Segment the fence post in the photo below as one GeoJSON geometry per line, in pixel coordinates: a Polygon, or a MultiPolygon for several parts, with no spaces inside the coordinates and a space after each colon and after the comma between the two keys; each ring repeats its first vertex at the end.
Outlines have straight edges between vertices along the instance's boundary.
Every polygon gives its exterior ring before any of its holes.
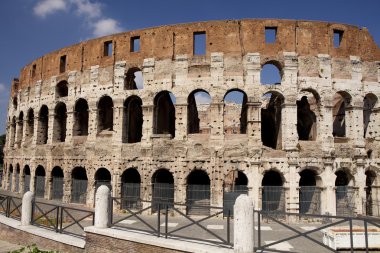
{"type": "Polygon", "coordinates": [[[95,222],[94,226],[97,228],[106,228],[110,226],[110,212],[113,212],[110,209],[109,203],[110,199],[110,190],[107,186],[103,185],[102,185],[97,189],[96,193],[95,206],[95,222]]]}
{"type": "Polygon", "coordinates": [[[254,223],[253,225],[254,219],[254,208],[252,200],[245,194],[241,194],[236,200],[234,207],[234,253],[250,253],[254,252],[254,223]]]}
{"type": "Polygon", "coordinates": [[[22,227],[23,226],[27,226],[31,224],[33,213],[32,207],[34,199],[34,193],[30,191],[28,191],[23,195],[22,202],[21,222],[22,227]]]}

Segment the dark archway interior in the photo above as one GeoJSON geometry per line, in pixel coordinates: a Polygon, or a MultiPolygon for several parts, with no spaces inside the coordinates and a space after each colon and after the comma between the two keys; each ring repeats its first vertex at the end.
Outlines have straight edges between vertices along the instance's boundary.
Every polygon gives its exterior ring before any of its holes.
{"type": "Polygon", "coordinates": [[[76,102],[74,111],[75,109],[74,115],[75,119],[73,133],[74,136],[87,136],[88,134],[88,129],[89,113],[88,111],[89,109],[87,101],[84,99],[80,99],[76,102]]]}
{"type": "Polygon", "coordinates": [[[227,92],[224,98],[224,133],[234,133],[245,134],[247,127],[247,95],[242,91],[238,89],[234,89],[227,92]],[[240,106],[240,112],[236,110],[236,114],[234,107],[236,106],[240,106]],[[238,117],[238,124],[234,123],[238,117]]]}
{"type": "Polygon", "coordinates": [[[61,97],[67,97],[68,95],[68,85],[67,81],[62,81],[58,83],[56,87],[56,94],[58,98],[61,97]]]}
{"type": "Polygon", "coordinates": [[[38,176],[45,176],[46,174],[45,175],[45,171],[44,167],[43,167],[40,165],[39,165],[36,170],[35,175],[38,176]]]}
{"type": "Polygon", "coordinates": [[[24,175],[30,175],[30,168],[27,164],[24,168],[24,173],[23,171],[24,175]]]}
{"type": "Polygon", "coordinates": [[[316,121],[316,116],[314,112],[310,109],[310,105],[306,96],[303,96],[300,101],[299,99],[297,102],[297,130],[299,138],[299,140],[313,140],[313,126],[315,125],[316,121]]]}
{"type": "Polygon", "coordinates": [[[371,121],[371,117],[373,112],[373,107],[374,109],[376,102],[377,104],[377,98],[375,95],[371,94],[367,94],[364,98],[363,103],[363,115],[364,133],[364,138],[365,138],[367,133],[368,127],[371,121]]]}
{"type": "Polygon", "coordinates": [[[63,103],[58,103],[55,109],[55,130],[54,134],[55,138],[54,139],[59,142],[64,142],[66,138],[66,128],[67,116],[67,112],[66,105],[63,103]]]}
{"type": "Polygon", "coordinates": [[[123,143],[133,143],[140,142],[142,137],[143,116],[142,107],[142,102],[140,98],[136,96],[131,96],[125,101],[124,106],[124,113],[123,136],[123,143]]]}
{"type": "Polygon", "coordinates": [[[72,174],[72,178],[74,179],[83,180],[87,180],[87,176],[85,168],[79,167],[77,167],[73,169],[72,174]]]}
{"type": "Polygon", "coordinates": [[[205,171],[201,170],[193,170],[189,175],[187,179],[188,186],[189,185],[210,185],[210,181],[209,177],[205,171]]]}
{"type": "Polygon", "coordinates": [[[334,103],[333,112],[333,136],[336,137],[346,137],[346,107],[350,105],[351,99],[349,95],[345,93],[341,92],[340,93],[336,93],[333,98],[333,105],[334,103]]]}
{"type": "Polygon", "coordinates": [[[34,113],[33,109],[31,109],[28,111],[27,122],[27,133],[26,133],[28,138],[31,138],[33,136],[34,132],[34,113]]]}
{"type": "Polygon", "coordinates": [[[64,177],[63,170],[59,167],[54,167],[52,171],[52,177],[57,177],[62,178],[64,177]]]}
{"type": "Polygon", "coordinates": [[[283,181],[281,175],[276,171],[271,170],[267,172],[266,172],[263,178],[262,182],[262,186],[281,186],[283,185],[283,181]]]}
{"type": "Polygon", "coordinates": [[[158,94],[155,98],[154,105],[154,134],[170,134],[173,139],[175,136],[175,108],[173,104],[172,100],[168,91],[163,91],[158,94]]]}
{"type": "Polygon", "coordinates": [[[281,107],[284,102],[284,99],[282,95],[275,93],[271,93],[264,96],[264,100],[266,100],[267,104],[264,108],[261,109],[261,138],[264,146],[270,147],[274,149],[281,149],[281,143],[282,139],[281,130],[281,107]]]}
{"type": "Polygon", "coordinates": [[[341,170],[339,171],[335,172],[336,176],[335,186],[347,186],[349,183],[349,179],[347,173],[341,170]]]}
{"type": "Polygon", "coordinates": [[[168,170],[164,169],[158,169],[154,174],[152,178],[153,183],[165,183],[172,184],[174,183],[174,179],[173,176],[168,170]]]}
{"type": "Polygon", "coordinates": [[[190,134],[199,133],[200,131],[200,121],[198,113],[198,110],[196,102],[195,95],[196,92],[194,92],[190,94],[188,98],[188,109],[187,113],[188,119],[188,133],[190,134]]]}
{"type": "Polygon", "coordinates": [[[136,67],[128,69],[124,82],[124,88],[127,90],[134,90],[138,89],[135,79],[136,78],[135,73],[137,72],[141,72],[141,70],[139,68],[136,67]]]}
{"type": "Polygon", "coordinates": [[[308,169],[304,169],[300,174],[300,177],[299,186],[316,186],[316,180],[314,171],[308,169]]]}
{"type": "Polygon", "coordinates": [[[98,181],[111,181],[111,175],[109,171],[105,168],[101,168],[97,170],[95,174],[95,180],[98,181]]]}
{"type": "Polygon", "coordinates": [[[111,98],[112,97],[106,96],[100,99],[98,106],[98,117],[99,115],[98,124],[98,130],[99,132],[104,130],[111,131],[113,130],[113,102],[111,98]]]}
{"type": "Polygon", "coordinates": [[[40,110],[39,117],[39,123],[38,138],[37,140],[38,144],[45,144],[47,143],[48,135],[48,107],[45,105],[43,105],[40,110]]]}
{"type": "Polygon", "coordinates": [[[20,143],[21,143],[23,135],[24,120],[24,116],[23,112],[20,112],[18,119],[17,130],[17,142],[20,143]]]}
{"type": "Polygon", "coordinates": [[[141,182],[141,178],[139,173],[136,169],[132,168],[125,170],[122,175],[121,179],[123,183],[139,183],[141,182]]]}
{"type": "Polygon", "coordinates": [[[235,178],[235,185],[246,185],[244,186],[248,185],[248,180],[247,176],[242,172],[240,171],[239,170],[237,174],[239,175],[235,178]]]}

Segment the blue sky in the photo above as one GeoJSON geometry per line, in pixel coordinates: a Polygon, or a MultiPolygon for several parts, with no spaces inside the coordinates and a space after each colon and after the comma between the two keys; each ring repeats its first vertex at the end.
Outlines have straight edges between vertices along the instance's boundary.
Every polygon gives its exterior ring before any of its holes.
{"type": "Polygon", "coordinates": [[[318,20],[352,24],[368,28],[378,45],[380,45],[380,0],[287,0],[238,0],[234,1],[218,0],[212,1],[208,0],[146,0],[142,1],[118,0],[1,0],[0,5],[0,134],[5,133],[6,117],[10,84],[13,77],[18,77],[20,69],[34,59],[54,50],[88,39],[111,33],[161,25],[199,21],[227,19],[256,18],[274,18],[318,20]]]}

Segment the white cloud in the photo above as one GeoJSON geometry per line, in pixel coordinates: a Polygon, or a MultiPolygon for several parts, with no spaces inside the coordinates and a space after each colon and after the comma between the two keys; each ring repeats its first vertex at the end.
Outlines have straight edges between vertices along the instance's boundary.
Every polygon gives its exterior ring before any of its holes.
{"type": "Polygon", "coordinates": [[[93,34],[98,37],[107,35],[120,32],[122,31],[122,29],[117,21],[111,18],[105,18],[97,21],[93,26],[94,30],[93,29],[93,34]]]}
{"type": "Polygon", "coordinates": [[[48,15],[52,14],[59,11],[66,10],[67,8],[67,3],[64,1],[66,0],[43,0],[37,3],[37,4],[33,9],[35,15],[43,18],[44,17],[48,15]]]}
{"type": "Polygon", "coordinates": [[[6,88],[5,84],[1,83],[0,84],[0,94],[1,92],[0,96],[6,89],[6,88]]]}
{"type": "Polygon", "coordinates": [[[75,5],[76,9],[76,13],[81,16],[83,16],[87,18],[96,18],[101,16],[102,12],[101,8],[101,4],[97,2],[93,3],[88,0],[71,0],[74,5],[75,5]]]}
{"type": "Polygon", "coordinates": [[[207,93],[203,92],[199,92],[194,95],[196,102],[196,104],[209,104],[211,103],[211,99],[209,95],[207,93]]]}

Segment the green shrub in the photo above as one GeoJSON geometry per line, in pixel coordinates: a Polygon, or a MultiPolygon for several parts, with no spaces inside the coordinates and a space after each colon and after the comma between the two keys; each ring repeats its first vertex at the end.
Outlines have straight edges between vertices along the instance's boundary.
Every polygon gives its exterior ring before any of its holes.
{"type": "Polygon", "coordinates": [[[32,245],[24,247],[22,247],[22,248],[18,250],[11,251],[8,253],[59,253],[59,251],[46,251],[38,249],[38,247],[34,244],[32,244],[32,245]]]}

